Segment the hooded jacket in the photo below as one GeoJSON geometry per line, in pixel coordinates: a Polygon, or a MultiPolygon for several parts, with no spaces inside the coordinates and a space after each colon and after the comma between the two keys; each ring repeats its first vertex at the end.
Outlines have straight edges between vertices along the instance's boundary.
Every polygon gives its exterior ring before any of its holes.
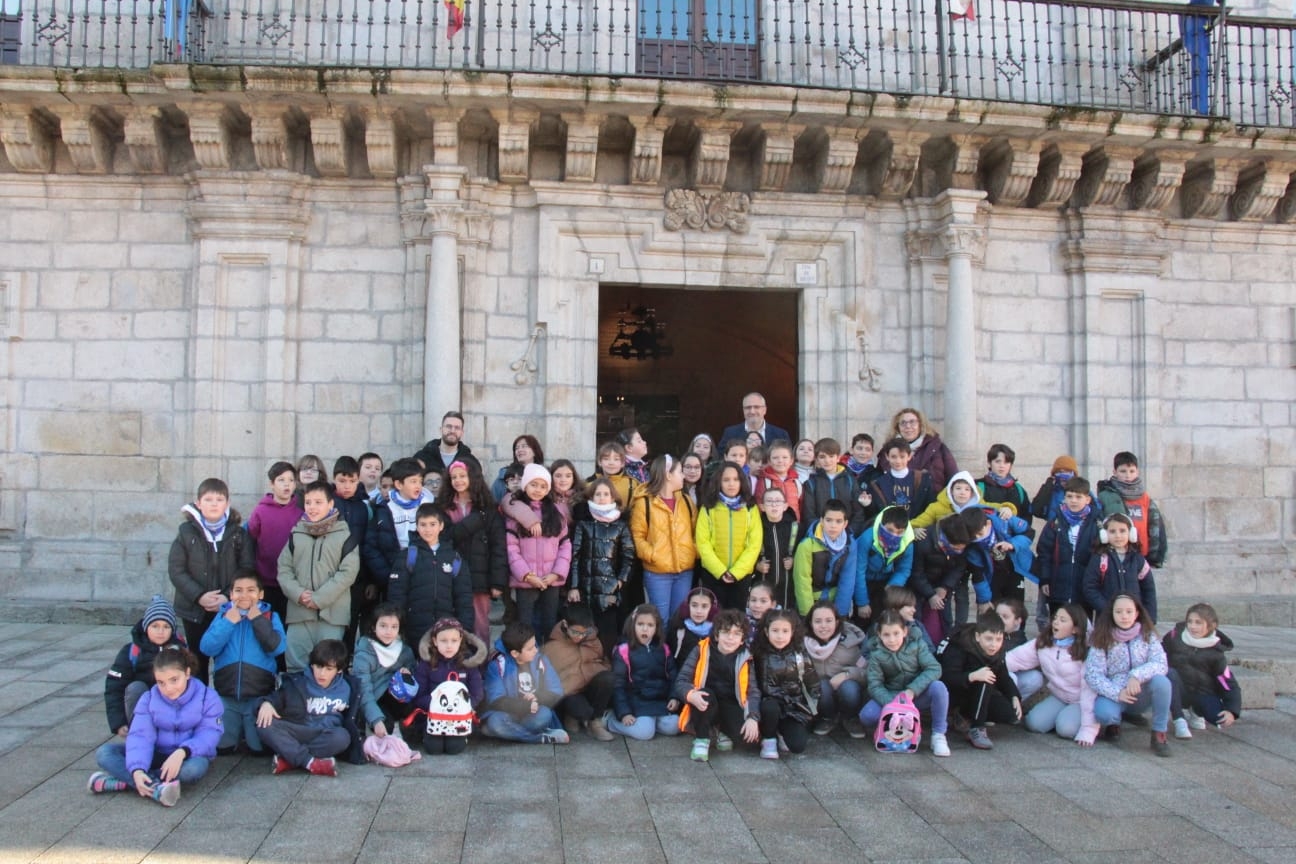
{"type": "Polygon", "coordinates": [[[429,710],[429,701],[432,691],[450,677],[451,673],[457,674],[468,689],[472,704],[480,709],[486,696],[482,667],[486,663],[490,652],[485,642],[464,628],[461,636],[468,649],[466,655],[460,661],[443,658],[436,649],[434,636],[429,630],[418,642],[419,661],[413,673],[420,689],[413,699],[414,707],[425,712],[429,710]]]}
{"type": "Polygon", "coordinates": [[[404,617],[403,630],[413,638],[421,638],[439,618],[455,617],[466,630],[472,630],[475,622],[471,576],[448,536],[443,532],[435,551],[417,534],[411,535],[409,547],[402,562],[392,570],[387,589],[387,600],[399,606],[404,617]],[[414,566],[406,568],[411,556],[414,566]]]}
{"type": "MultiPolygon", "coordinates": [[[[309,707],[310,698],[306,677],[312,675],[312,670],[307,670],[284,677],[281,687],[264,698],[261,703],[270,703],[283,720],[300,725],[309,725],[310,716],[309,707]]],[[[339,681],[345,683],[348,695],[346,707],[339,712],[340,727],[349,733],[350,741],[345,757],[350,764],[365,764],[365,759],[362,748],[362,735],[360,730],[361,714],[361,684],[354,675],[341,673],[335,678],[334,687],[339,681]]]]}
{"type": "Polygon", "coordinates": [[[267,695],[275,689],[278,670],[276,657],[284,653],[286,646],[284,626],[269,604],[258,600],[259,614],[253,619],[242,613],[238,622],[234,624],[225,617],[234,604],[224,603],[215,619],[202,637],[200,651],[212,658],[213,684],[218,694],[239,701],[267,695]]]}
{"type": "Polygon", "coordinates": [[[256,554],[255,561],[256,571],[266,586],[278,586],[277,560],[294,527],[302,518],[304,514],[294,495],[287,504],[279,504],[272,494],[267,493],[256,505],[250,515],[247,528],[248,533],[255,543],[256,554]]]}
{"type": "MultiPolygon", "coordinates": [[[[530,715],[530,701],[520,697],[519,676],[520,668],[516,660],[505,646],[501,638],[495,641],[495,651],[487,662],[484,677],[485,701],[483,717],[494,711],[504,711],[516,718],[530,715]]],[[[551,708],[559,702],[565,695],[557,672],[544,654],[538,652],[527,668],[538,704],[551,708]]]]}
{"type": "Polygon", "coordinates": [[[1229,637],[1217,629],[1214,635],[1219,638],[1215,645],[1201,648],[1190,645],[1183,640],[1187,626],[1181,621],[1161,640],[1169,667],[1177,672],[1182,682],[1185,693],[1184,706],[1190,706],[1196,694],[1212,694],[1220,699],[1224,708],[1237,717],[1241,715],[1242,699],[1240,688],[1229,667],[1226,652],[1233,650],[1234,644],[1229,637]]]}
{"type": "Polygon", "coordinates": [[[358,576],[360,564],[360,552],[345,522],[336,515],[324,532],[317,536],[310,534],[310,523],[303,521],[296,525],[278,560],[279,585],[288,598],[285,625],[318,620],[344,628],[350,621],[350,588],[358,576]],[[319,610],[310,609],[296,602],[304,591],[310,591],[319,610]]]}
{"type": "Polygon", "coordinates": [[[911,525],[916,528],[932,526],[947,516],[982,505],[980,489],[968,471],[960,471],[951,477],[946,485],[937,495],[935,501],[911,521],[911,525]],[[972,489],[972,495],[968,502],[960,506],[955,504],[951,493],[952,487],[956,481],[963,481],[972,489]]]}
{"type": "Polygon", "coordinates": [[[214,758],[222,730],[223,704],[218,695],[195,678],[191,677],[183,693],[175,700],[167,699],[155,684],[138,702],[126,741],[126,767],[128,772],[151,770],[156,752],[168,755],[182,747],[188,748],[190,755],[210,759],[214,758]]]}
{"type": "Polygon", "coordinates": [[[851,607],[855,594],[857,570],[855,545],[845,530],[841,538],[845,548],[835,553],[828,545],[824,537],[821,524],[816,522],[798,546],[794,559],[793,581],[798,611],[804,618],[818,599],[832,599],[840,617],[847,618],[854,611],[851,607]]]}
{"type": "Polygon", "coordinates": [[[713,506],[701,509],[697,516],[695,534],[696,545],[702,566],[710,576],[719,580],[727,571],[737,580],[743,580],[752,575],[762,547],[762,524],[759,509],[753,505],[734,510],[721,501],[713,506]]]}
{"type": "Polygon", "coordinates": [[[604,655],[602,643],[597,635],[590,635],[578,642],[574,642],[568,637],[563,621],[554,626],[542,651],[548,658],[550,664],[558,676],[562,692],[569,695],[583,691],[595,677],[601,673],[610,671],[610,663],[604,655]]]}
{"type": "Polygon", "coordinates": [[[931,475],[933,486],[938,488],[944,486],[947,481],[959,471],[956,461],[949,449],[937,433],[926,434],[917,449],[911,446],[912,457],[909,466],[911,470],[921,470],[931,475]]]}
{"type": "Polygon", "coordinates": [[[854,601],[857,606],[869,604],[869,583],[885,582],[887,586],[903,586],[908,583],[912,569],[914,533],[911,527],[906,526],[900,538],[898,548],[888,555],[883,546],[880,535],[886,514],[892,508],[888,507],[879,512],[871,527],[863,533],[855,543],[855,554],[857,570],[854,586],[854,601]]]}
{"type": "Polygon", "coordinates": [[[505,518],[505,527],[509,572],[509,588],[535,588],[524,580],[528,572],[543,577],[553,573],[559,577],[552,587],[559,587],[567,584],[571,566],[571,542],[568,528],[564,524],[558,536],[545,536],[533,537],[514,520],[505,518]]]}
{"type": "Polygon", "coordinates": [[[121,648],[106,675],[104,695],[107,717],[111,733],[115,733],[124,726],[128,725],[125,704],[126,689],[132,683],[138,681],[151,687],[155,684],[153,664],[159,652],[166,647],[187,647],[184,638],[177,632],[173,632],[171,638],[163,645],[156,645],[149,640],[142,618],[131,628],[131,641],[121,648]]]}
{"type": "Polygon", "coordinates": [[[866,638],[864,632],[857,626],[849,621],[842,620],[840,633],[832,640],[833,646],[827,657],[823,659],[816,658],[810,652],[817,650],[821,652],[824,647],[813,635],[807,634],[804,639],[807,652],[821,680],[828,680],[843,672],[847,674],[849,679],[864,685],[867,679],[866,665],[863,660],[866,647],[866,638]]]}
{"type": "Polygon", "coordinates": [[[901,691],[908,689],[918,698],[930,685],[941,678],[942,669],[941,664],[923,639],[909,629],[899,650],[893,652],[887,649],[878,637],[870,637],[868,641],[868,658],[866,674],[869,697],[880,706],[885,706],[896,698],[901,691]]]}
{"type": "Polygon", "coordinates": [[[183,519],[169,553],[168,570],[170,580],[175,588],[174,606],[178,617],[193,622],[203,621],[209,614],[197,603],[200,596],[213,590],[228,594],[235,575],[239,570],[255,570],[255,548],[243,527],[239,513],[231,507],[228,511],[228,519],[221,539],[213,543],[200,521],[199,513],[192,504],[182,507],[183,519]]]}

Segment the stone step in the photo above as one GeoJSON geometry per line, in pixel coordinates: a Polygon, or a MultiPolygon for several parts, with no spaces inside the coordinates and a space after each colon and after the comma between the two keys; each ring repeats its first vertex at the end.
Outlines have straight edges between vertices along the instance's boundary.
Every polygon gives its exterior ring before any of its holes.
{"type": "Polygon", "coordinates": [[[1223,630],[1227,631],[1238,626],[1296,627],[1296,596],[1271,594],[1187,595],[1168,595],[1158,592],[1157,605],[1160,619],[1158,629],[1163,629],[1172,622],[1182,621],[1189,606],[1199,602],[1208,602],[1215,608],[1223,630]]]}
{"type": "Polygon", "coordinates": [[[1275,708],[1276,698],[1276,678],[1271,672],[1254,668],[1248,665],[1242,665],[1248,661],[1236,661],[1230,665],[1242,692],[1242,700],[1243,710],[1270,709],[1275,708]]]}

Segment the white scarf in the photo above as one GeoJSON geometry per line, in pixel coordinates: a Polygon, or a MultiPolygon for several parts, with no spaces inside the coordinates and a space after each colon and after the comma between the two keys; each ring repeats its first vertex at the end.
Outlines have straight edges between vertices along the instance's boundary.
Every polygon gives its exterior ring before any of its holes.
{"type": "Polygon", "coordinates": [[[370,640],[381,668],[388,669],[395,667],[398,662],[404,646],[402,639],[396,639],[389,645],[385,645],[375,638],[370,640]]]}
{"type": "Polygon", "coordinates": [[[839,633],[826,643],[820,643],[816,637],[810,636],[804,637],[804,646],[806,651],[814,660],[823,661],[827,660],[835,650],[843,634],[839,633]]]}
{"type": "Polygon", "coordinates": [[[1195,648],[1201,649],[1214,647],[1219,641],[1219,637],[1217,633],[1213,632],[1208,636],[1199,638],[1192,636],[1185,628],[1181,633],[1181,639],[1185,644],[1195,648]]]}

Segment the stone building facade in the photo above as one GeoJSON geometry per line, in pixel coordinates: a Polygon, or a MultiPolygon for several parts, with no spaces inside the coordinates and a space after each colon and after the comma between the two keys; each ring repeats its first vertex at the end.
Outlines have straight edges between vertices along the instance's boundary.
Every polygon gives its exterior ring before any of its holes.
{"type": "Polygon", "coordinates": [[[1160,576],[1163,595],[1293,595],[1296,364],[1293,273],[1296,143],[1216,122],[1104,111],[1067,112],[1021,104],[810,89],[554,75],[157,65],[128,75],[0,66],[0,383],[0,596],[43,603],[136,601],[166,584],[165,560],[180,508],[204,476],[225,476],[244,515],[263,491],[268,462],[305,453],[413,453],[452,407],[466,412],[468,441],[493,471],[523,430],[590,469],[596,437],[599,285],[797,292],[798,429],[809,437],[881,430],[900,405],[919,405],[934,419],[961,462],[978,473],[988,444],[1005,440],[1018,450],[1017,473],[1033,493],[1057,454],[1072,452],[1090,478],[1106,477],[1115,451],[1134,449],[1171,526],[1172,560],[1160,576]]]}

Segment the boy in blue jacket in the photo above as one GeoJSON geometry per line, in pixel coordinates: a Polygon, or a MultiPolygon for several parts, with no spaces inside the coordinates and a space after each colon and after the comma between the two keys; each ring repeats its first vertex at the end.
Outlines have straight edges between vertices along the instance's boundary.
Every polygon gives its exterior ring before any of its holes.
{"type": "Polygon", "coordinates": [[[883,607],[883,595],[887,586],[906,586],[911,574],[914,552],[912,547],[915,537],[907,511],[903,506],[893,505],[884,508],[876,517],[871,527],[863,532],[855,543],[857,572],[854,589],[854,600],[858,619],[871,620],[875,610],[880,611],[883,607]]]}
{"type": "Polygon", "coordinates": [[[486,703],[482,716],[483,734],[501,739],[526,743],[567,744],[571,740],[553,709],[564,695],[557,671],[540,656],[534,630],[529,624],[520,621],[509,624],[495,644],[496,654],[488,661],[484,679],[486,703]]]}
{"type": "Polygon", "coordinates": [[[285,631],[279,616],[264,599],[263,585],[256,571],[243,571],[236,576],[230,591],[230,601],[224,604],[202,639],[201,650],[212,659],[213,685],[224,706],[223,729],[217,752],[223,756],[233,753],[242,738],[252,755],[264,755],[256,723],[256,713],[259,703],[275,689],[278,657],[285,652],[285,631]]]}
{"type": "Polygon", "coordinates": [[[1082,601],[1083,578],[1094,548],[1099,528],[1099,508],[1093,505],[1088,480],[1074,476],[1064,484],[1063,505],[1057,517],[1049,522],[1042,531],[1036,551],[1035,571],[1039,578],[1040,590],[1048,599],[1050,615],[1067,603],[1082,601]]]}
{"type": "Polygon", "coordinates": [[[271,769],[274,774],[282,774],[295,769],[302,769],[319,776],[336,776],[336,756],[345,753],[352,764],[364,764],[358,723],[362,702],[360,684],[353,676],[344,673],[348,654],[344,643],[335,639],[323,639],[314,646],[308,658],[309,668],[284,678],[282,687],[262,700],[257,711],[257,725],[265,745],[275,753],[271,769]]]}

